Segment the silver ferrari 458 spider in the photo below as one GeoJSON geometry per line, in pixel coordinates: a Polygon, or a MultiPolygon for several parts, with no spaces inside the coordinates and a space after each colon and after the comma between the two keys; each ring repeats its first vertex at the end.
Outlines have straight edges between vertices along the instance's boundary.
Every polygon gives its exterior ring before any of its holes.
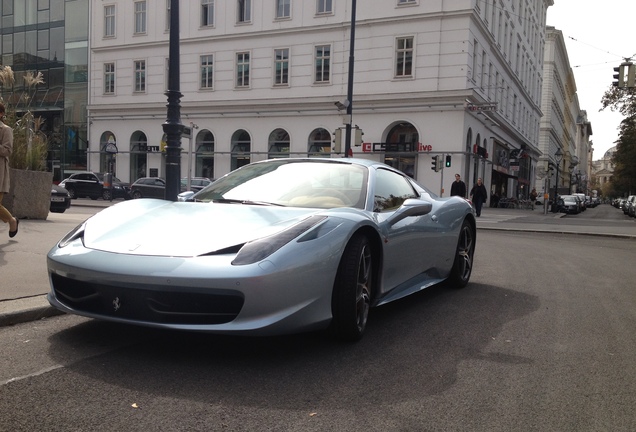
{"type": "Polygon", "coordinates": [[[183,202],[152,199],[124,201],[98,213],[71,231],[49,253],[47,259],[51,288],[48,299],[53,306],[65,312],[112,321],[156,327],[222,333],[269,335],[328,329],[341,339],[356,340],[363,335],[371,307],[382,305],[444,281],[451,287],[465,287],[471,275],[476,237],[475,215],[471,203],[459,197],[439,198],[401,172],[383,164],[363,159],[288,158],[252,163],[227,174],[183,202]]]}

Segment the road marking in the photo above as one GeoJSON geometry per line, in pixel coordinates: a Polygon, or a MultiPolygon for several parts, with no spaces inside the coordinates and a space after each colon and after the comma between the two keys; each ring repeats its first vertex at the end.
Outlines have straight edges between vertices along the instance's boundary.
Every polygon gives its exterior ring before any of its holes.
{"type": "Polygon", "coordinates": [[[3,386],[13,382],[15,382],[30,378],[39,376],[44,374],[64,367],[64,366],[58,364],[27,375],[11,378],[5,381],[1,382],[0,381],[0,386],[3,386]]]}

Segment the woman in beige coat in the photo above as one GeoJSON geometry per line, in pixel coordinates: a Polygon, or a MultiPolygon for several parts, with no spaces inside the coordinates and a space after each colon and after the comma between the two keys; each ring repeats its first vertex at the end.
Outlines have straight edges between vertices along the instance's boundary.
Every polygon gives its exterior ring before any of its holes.
{"type": "Polygon", "coordinates": [[[9,224],[9,237],[13,237],[18,233],[19,220],[11,215],[11,213],[2,205],[2,201],[4,194],[9,192],[10,181],[9,162],[9,158],[13,149],[13,132],[11,128],[5,124],[3,120],[5,115],[5,108],[4,104],[0,103],[0,220],[9,224]]]}

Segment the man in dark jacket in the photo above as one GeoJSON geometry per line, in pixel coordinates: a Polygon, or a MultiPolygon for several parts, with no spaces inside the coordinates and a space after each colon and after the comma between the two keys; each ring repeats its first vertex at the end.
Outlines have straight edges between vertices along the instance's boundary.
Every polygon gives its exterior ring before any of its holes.
{"type": "Polygon", "coordinates": [[[487,198],[487,191],[485,187],[482,183],[482,179],[478,177],[477,183],[473,187],[470,192],[470,196],[471,200],[475,206],[476,216],[479,217],[481,213],[482,206],[486,202],[487,198]]]}
{"type": "Polygon", "coordinates": [[[467,197],[466,196],[466,187],[465,183],[461,180],[461,178],[459,174],[455,174],[455,181],[452,183],[450,195],[453,196],[459,196],[463,198],[467,197]]]}

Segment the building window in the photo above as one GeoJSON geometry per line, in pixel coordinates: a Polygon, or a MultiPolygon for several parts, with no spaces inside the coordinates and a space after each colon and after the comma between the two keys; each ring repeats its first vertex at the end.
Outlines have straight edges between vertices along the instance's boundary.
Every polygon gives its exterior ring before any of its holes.
{"type": "Polygon", "coordinates": [[[317,14],[329,14],[333,13],[333,9],[332,0],[317,0],[317,14]]]}
{"type": "Polygon", "coordinates": [[[200,57],[201,67],[201,89],[213,89],[213,55],[205,55],[200,57]]]}
{"type": "Polygon", "coordinates": [[[115,94],[115,63],[104,63],[104,94],[115,94]]]}
{"type": "Polygon", "coordinates": [[[397,4],[399,5],[397,6],[404,5],[409,5],[416,4],[417,2],[417,0],[398,0],[397,4]]]}
{"type": "Polygon", "coordinates": [[[411,77],[413,74],[412,68],[413,58],[413,37],[402,37],[396,39],[396,66],[395,77],[411,77]]]}
{"type": "Polygon", "coordinates": [[[236,68],[237,72],[236,81],[236,88],[245,88],[249,87],[250,58],[250,52],[241,52],[236,54],[236,60],[237,61],[236,68]]]}
{"type": "Polygon", "coordinates": [[[289,85],[289,49],[275,49],[275,77],[274,84],[278,86],[289,85]]]}
{"type": "Polygon", "coordinates": [[[251,22],[251,0],[237,0],[237,23],[247,23],[251,22]]]}
{"type": "Polygon", "coordinates": [[[138,60],[134,62],[134,92],[146,92],[146,64],[145,60],[138,60]]]}
{"type": "Polygon", "coordinates": [[[104,6],[104,37],[115,37],[115,5],[104,6]]]}
{"type": "Polygon", "coordinates": [[[315,83],[326,83],[330,81],[330,52],[331,48],[330,45],[321,45],[315,47],[315,83]]]}
{"type": "Polygon", "coordinates": [[[201,0],[201,27],[209,27],[214,26],[214,12],[215,0],[201,0]]]}
{"type": "Polygon", "coordinates": [[[286,18],[290,18],[291,14],[291,0],[276,0],[276,17],[277,19],[286,18]]]}
{"type": "Polygon", "coordinates": [[[268,158],[272,159],[275,158],[286,158],[290,157],[290,137],[287,131],[279,128],[271,132],[268,140],[269,146],[268,154],[268,158]]]}
{"type": "Polygon", "coordinates": [[[135,18],[134,34],[146,34],[146,1],[136,1],[134,4],[134,11],[135,18]]]}

